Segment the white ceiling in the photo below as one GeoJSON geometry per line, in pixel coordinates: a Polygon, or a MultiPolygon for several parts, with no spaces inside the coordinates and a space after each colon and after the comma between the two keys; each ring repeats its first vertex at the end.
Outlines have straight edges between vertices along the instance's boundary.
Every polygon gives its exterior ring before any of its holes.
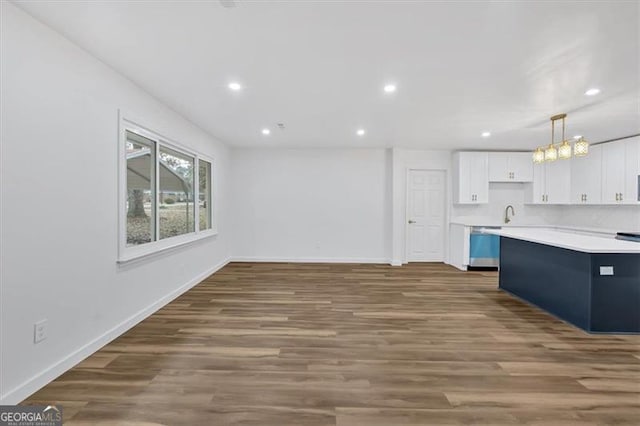
{"type": "Polygon", "coordinates": [[[103,60],[211,134],[234,146],[332,147],[407,147],[427,149],[528,149],[549,141],[549,116],[567,111],[569,135],[582,134],[593,142],[640,132],[640,14],[638,2],[517,2],[285,1],[260,2],[238,1],[236,8],[225,8],[217,1],[94,1],[15,1],[19,6],[103,60]],[[399,90],[393,95],[384,94],[381,87],[388,82],[396,82],[399,90]],[[238,80],[246,88],[237,94],[228,90],[227,83],[238,80]],[[583,94],[590,87],[601,88],[601,94],[590,98],[583,94]],[[363,138],[354,134],[360,126],[368,131],[363,138]],[[260,133],[263,127],[273,128],[268,138],[260,133]],[[489,139],[479,137],[484,130],[492,131],[489,139]],[[276,129],[277,122],[285,123],[285,131],[276,129]]]}

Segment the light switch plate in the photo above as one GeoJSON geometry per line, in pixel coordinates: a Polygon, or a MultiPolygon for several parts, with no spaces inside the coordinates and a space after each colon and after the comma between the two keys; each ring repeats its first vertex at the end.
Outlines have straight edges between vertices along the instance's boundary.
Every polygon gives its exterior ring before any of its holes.
{"type": "Polygon", "coordinates": [[[612,266],[600,266],[600,275],[603,276],[613,276],[614,274],[614,267],[612,266]]]}

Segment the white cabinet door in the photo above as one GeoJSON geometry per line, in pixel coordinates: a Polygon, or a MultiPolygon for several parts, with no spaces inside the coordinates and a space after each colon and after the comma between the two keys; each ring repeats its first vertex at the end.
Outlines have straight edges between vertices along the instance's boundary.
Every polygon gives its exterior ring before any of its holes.
{"type": "Polygon", "coordinates": [[[489,188],[488,165],[488,153],[477,152],[479,153],[473,153],[471,162],[472,166],[471,180],[471,184],[472,194],[475,195],[475,203],[488,203],[489,188]]]}
{"type": "Polygon", "coordinates": [[[454,174],[453,178],[454,182],[454,202],[461,204],[468,204],[472,202],[472,191],[470,186],[471,182],[471,172],[469,159],[466,153],[456,153],[454,156],[454,174]]]}
{"type": "Polygon", "coordinates": [[[533,182],[533,165],[531,153],[527,152],[490,152],[488,155],[489,169],[489,182],[533,182]]]}
{"type": "Polygon", "coordinates": [[[449,261],[448,263],[459,269],[466,271],[469,263],[470,245],[470,229],[472,228],[459,224],[450,224],[449,241],[449,261]]]}
{"type": "Polygon", "coordinates": [[[625,188],[625,144],[620,142],[613,142],[602,145],[602,202],[605,204],[620,204],[624,198],[625,188]]]}
{"type": "Polygon", "coordinates": [[[581,157],[573,157],[571,160],[571,204],[600,204],[602,199],[602,147],[598,145],[591,147],[587,156],[581,157]]]}
{"type": "Polygon", "coordinates": [[[510,177],[509,168],[509,153],[505,152],[491,152],[488,154],[489,168],[489,182],[506,182],[511,181],[510,177]]]}
{"type": "Polygon", "coordinates": [[[459,152],[454,155],[454,202],[461,204],[479,204],[488,202],[488,154],[485,152],[459,152]]]}
{"type": "Polygon", "coordinates": [[[518,152],[516,153],[511,153],[509,159],[509,167],[512,178],[511,181],[522,182],[533,182],[533,167],[532,154],[528,152],[518,152]]]}
{"type": "Polygon", "coordinates": [[[570,203],[571,194],[570,183],[571,179],[570,172],[571,168],[570,167],[571,163],[567,160],[557,160],[555,161],[545,163],[545,181],[546,203],[549,204],[566,204],[570,203]]]}
{"type": "Polygon", "coordinates": [[[622,202],[625,204],[639,204],[640,190],[639,185],[640,187],[640,137],[636,137],[624,141],[625,149],[625,160],[624,191],[622,198],[622,202]]]}
{"type": "Polygon", "coordinates": [[[546,175],[545,170],[545,164],[533,164],[533,178],[529,193],[528,202],[535,204],[545,204],[546,184],[545,179],[546,175]]]}

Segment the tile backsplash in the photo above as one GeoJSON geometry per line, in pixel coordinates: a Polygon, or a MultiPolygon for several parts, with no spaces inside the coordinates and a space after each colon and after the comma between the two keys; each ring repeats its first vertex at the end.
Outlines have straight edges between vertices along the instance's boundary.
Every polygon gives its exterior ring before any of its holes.
{"type": "Polygon", "coordinates": [[[489,191],[489,203],[480,205],[453,205],[451,209],[451,217],[453,221],[461,221],[467,223],[499,224],[503,222],[506,205],[513,205],[515,212],[511,224],[541,224],[595,228],[600,228],[615,231],[640,231],[640,205],[613,205],[601,206],[579,205],[572,206],[564,205],[537,205],[525,204],[525,184],[511,183],[491,183],[489,191]]]}
{"type": "Polygon", "coordinates": [[[453,205],[451,212],[451,219],[471,223],[501,224],[504,220],[505,208],[509,205],[514,206],[515,214],[512,219],[512,224],[546,224],[553,225],[562,219],[561,206],[549,206],[525,204],[525,184],[519,183],[491,183],[489,191],[489,203],[478,205],[453,205]]]}
{"type": "Polygon", "coordinates": [[[599,206],[562,206],[561,211],[560,224],[568,226],[589,227],[609,229],[617,231],[636,231],[640,232],[640,205],[621,205],[599,206]]]}

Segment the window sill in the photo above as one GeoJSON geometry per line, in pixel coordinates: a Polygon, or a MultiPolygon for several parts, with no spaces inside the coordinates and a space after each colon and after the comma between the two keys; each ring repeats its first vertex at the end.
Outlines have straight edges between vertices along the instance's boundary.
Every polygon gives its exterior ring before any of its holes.
{"type": "Polygon", "coordinates": [[[210,229],[205,231],[168,238],[163,240],[138,246],[124,248],[118,258],[116,262],[122,265],[153,257],[202,240],[216,236],[218,234],[217,230],[210,229]]]}

